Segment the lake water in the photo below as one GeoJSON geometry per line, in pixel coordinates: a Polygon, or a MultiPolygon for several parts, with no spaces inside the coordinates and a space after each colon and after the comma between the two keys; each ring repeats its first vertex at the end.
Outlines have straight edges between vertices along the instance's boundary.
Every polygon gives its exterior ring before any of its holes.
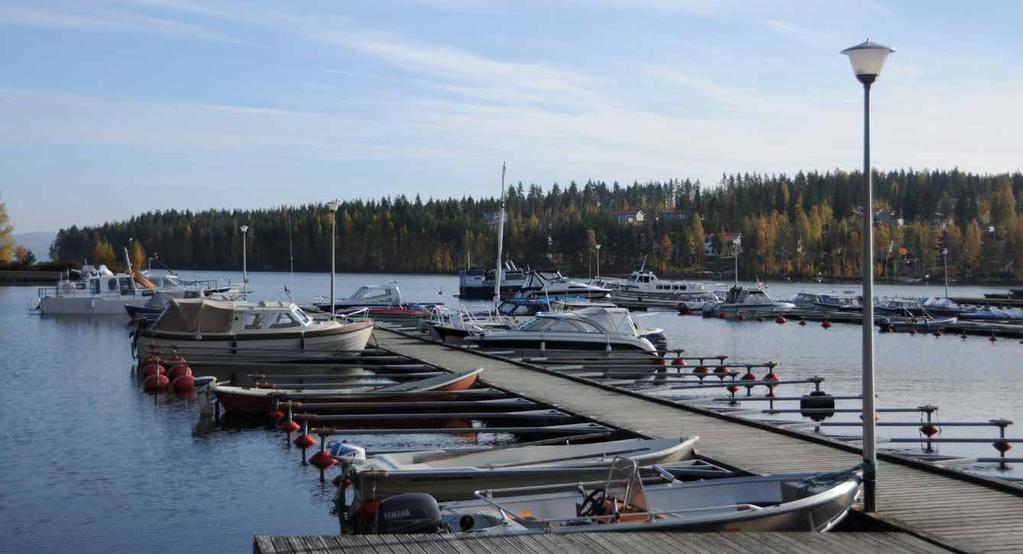
{"type": "MultiPolygon", "coordinates": [[[[62,318],[31,315],[27,308],[37,295],[35,287],[0,287],[0,442],[9,450],[0,479],[0,550],[15,552],[48,551],[115,552],[155,551],[178,552],[249,551],[254,533],[304,534],[337,532],[337,520],[329,513],[333,486],[319,482],[314,471],[299,464],[297,451],[287,448],[280,436],[260,429],[225,431],[199,438],[191,435],[198,411],[192,400],[171,395],[144,395],[131,375],[127,318],[62,318]]],[[[890,334],[877,336],[877,386],[881,408],[937,404],[941,420],[1023,419],[1021,369],[1023,346],[1016,341],[890,334]]],[[[644,325],[665,328],[671,346],[694,354],[728,354],[731,360],[777,360],[782,379],[825,376],[824,389],[833,394],[858,394],[860,327],[840,324],[826,331],[814,323],[807,325],[723,321],[661,312],[637,316],[644,325]]],[[[337,275],[338,296],[347,295],[361,285],[399,280],[405,299],[457,304],[457,277],[431,275],[337,275]]],[[[284,284],[288,284],[298,302],[329,294],[328,274],[251,273],[252,299],[285,299],[284,284]]],[[[371,445],[454,444],[461,439],[449,437],[375,437],[354,435],[352,440],[371,445]]],[[[877,294],[941,295],[941,287],[881,286],[877,294]]],[[[768,291],[779,298],[802,289],[829,290],[853,287],[772,283],[768,291]]],[[[989,445],[942,447],[941,452],[976,456],[994,456],[989,445]]],[[[993,429],[948,429],[944,436],[994,437],[993,429]]],[[[915,429],[880,428],[881,436],[915,437],[915,429]]],[[[956,286],[953,295],[978,295],[988,289],[956,286]]],[[[810,386],[793,385],[778,390],[780,394],[799,394],[810,386]]],[[[915,421],[918,416],[885,416],[883,421],[915,421]]],[[[188,271],[184,277],[211,278],[219,275],[188,271]]],[[[837,428],[837,434],[856,434],[859,429],[837,428]]],[[[999,474],[986,465],[975,469],[999,474]]]]}

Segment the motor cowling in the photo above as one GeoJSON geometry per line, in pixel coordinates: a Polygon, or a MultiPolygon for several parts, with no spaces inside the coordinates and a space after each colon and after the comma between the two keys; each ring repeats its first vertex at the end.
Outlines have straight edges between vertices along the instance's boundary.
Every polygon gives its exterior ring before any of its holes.
{"type": "Polygon", "coordinates": [[[442,524],[441,513],[437,502],[431,495],[424,493],[407,493],[390,497],[381,501],[376,521],[376,529],[378,533],[427,533],[439,531],[442,524]]]}

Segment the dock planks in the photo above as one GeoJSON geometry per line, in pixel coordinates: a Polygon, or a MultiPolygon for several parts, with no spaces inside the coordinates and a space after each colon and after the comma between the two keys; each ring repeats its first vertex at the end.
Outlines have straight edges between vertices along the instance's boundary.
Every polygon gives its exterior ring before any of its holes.
{"type": "MultiPolygon", "coordinates": [[[[701,455],[724,464],[761,474],[793,472],[838,470],[861,463],[860,453],[726,417],[713,415],[680,405],[669,405],[607,389],[538,368],[532,368],[378,328],[373,333],[381,348],[454,371],[485,366],[482,380],[488,385],[505,389],[546,404],[650,437],[700,436],[698,451],[701,455]]],[[[878,512],[871,516],[894,527],[954,550],[969,551],[1023,550],[1023,489],[1015,492],[949,473],[933,472],[892,461],[880,461],[878,473],[878,512]]]]}
{"type": "Polygon", "coordinates": [[[560,535],[488,537],[445,534],[431,535],[409,534],[363,536],[322,535],[318,536],[276,537],[261,535],[254,537],[253,554],[319,554],[343,552],[386,554],[395,553],[457,553],[524,554],[540,553],[619,554],[626,552],[676,552],[683,553],[728,552],[814,554],[823,552],[834,553],[865,554],[878,552],[927,553],[948,552],[939,547],[903,533],[891,532],[877,533],[680,533],[653,532],[649,533],[583,533],[560,535]]]}

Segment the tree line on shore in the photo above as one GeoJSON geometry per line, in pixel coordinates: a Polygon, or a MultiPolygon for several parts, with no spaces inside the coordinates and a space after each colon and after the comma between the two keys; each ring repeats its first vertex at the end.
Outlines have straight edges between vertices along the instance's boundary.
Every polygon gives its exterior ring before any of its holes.
{"type": "MultiPolygon", "coordinates": [[[[598,243],[601,273],[626,273],[643,261],[664,274],[703,274],[732,267],[732,236],[741,234],[740,267],[743,277],[853,278],[861,272],[862,174],[837,170],[780,175],[723,175],[717,187],[680,179],[624,186],[596,181],[548,188],[519,184],[508,188],[504,256],[521,266],[556,267],[577,276],[593,272],[598,243]]],[[[956,279],[1011,279],[1023,276],[1023,174],[980,175],[965,172],[901,170],[875,173],[875,266],[880,277],[940,275],[946,259],[950,276],[956,279]]],[[[155,257],[166,266],[182,269],[238,269],[241,265],[242,225],[249,225],[246,240],[249,270],[329,271],[332,221],[326,204],[254,210],[152,211],[101,226],[60,229],[50,255],[56,260],[82,260],[117,265],[129,244],[136,264],[155,257]]],[[[453,272],[465,266],[489,267],[494,264],[499,197],[423,200],[419,196],[343,201],[336,213],[337,270],[355,272],[453,272]]]]}

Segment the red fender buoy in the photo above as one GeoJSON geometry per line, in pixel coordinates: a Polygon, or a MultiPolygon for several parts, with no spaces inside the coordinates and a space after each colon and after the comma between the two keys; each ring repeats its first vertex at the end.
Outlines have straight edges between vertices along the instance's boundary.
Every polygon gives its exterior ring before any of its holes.
{"type": "Polygon", "coordinates": [[[288,433],[292,433],[296,432],[301,429],[301,425],[297,423],[297,422],[293,420],[288,420],[282,427],[283,430],[288,433]]]}
{"type": "Polygon", "coordinates": [[[784,324],[788,321],[786,319],[783,315],[779,315],[775,318],[775,322],[778,324],[784,324]]]}
{"type": "Polygon", "coordinates": [[[919,430],[921,433],[929,438],[939,433],[940,429],[936,426],[932,424],[925,424],[920,427],[919,430]]]}
{"type": "Polygon", "coordinates": [[[831,322],[826,319],[822,322],[821,326],[825,329],[830,329],[832,326],[831,322]]]}
{"type": "Polygon", "coordinates": [[[178,375],[172,382],[172,388],[176,391],[189,391],[194,389],[195,381],[193,376],[190,372],[187,374],[178,375]]]}
{"type": "Polygon", "coordinates": [[[686,361],[684,358],[680,357],[676,357],[671,363],[671,365],[676,366],[683,366],[687,365],[686,361]]]}
{"type": "Polygon", "coordinates": [[[166,375],[160,374],[156,374],[148,377],[143,381],[143,389],[147,392],[158,392],[166,390],[170,384],[170,380],[166,375]]]}
{"type": "Polygon", "coordinates": [[[158,363],[152,363],[145,366],[142,371],[142,378],[145,379],[153,375],[158,374],[166,374],[166,371],[164,367],[158,363]]]}
{"type": "Polygon", "coordinates": [[[295,446],[303,449],[307,449],[313,447],[318,443],[317,439],[307,433],[296,438],[294,441],[295,446]]]}
{"type": "Polygon", "coordinates": [[[994,442],[993,445],[996,450],[1003,454],[1008,451],[1012,448],[1012,444],[1004,439],[999,440],[994,442]]]}
{"type": "Polygon", "coordinates": [[[320,450],[310,458],[309,462],[320,470],[326,470],[336,464],[336,460],[325,450],[320,450]]]}
{"type": "Polygon", "coordinates": [[[283,419],[286,415],[282,410],[278,409],[269,414],[271,418],[275,420],[275,421],[279,421],[283,419]]]}
{"type": "Polygon", "coordinates": [[[167,371],[167,375],[169,379],[174,380],[178,377],[183,375],[187,375],[191,376],[193,374],[191,368],[186,364],[180,363],[173,366],[167,371]]]}

